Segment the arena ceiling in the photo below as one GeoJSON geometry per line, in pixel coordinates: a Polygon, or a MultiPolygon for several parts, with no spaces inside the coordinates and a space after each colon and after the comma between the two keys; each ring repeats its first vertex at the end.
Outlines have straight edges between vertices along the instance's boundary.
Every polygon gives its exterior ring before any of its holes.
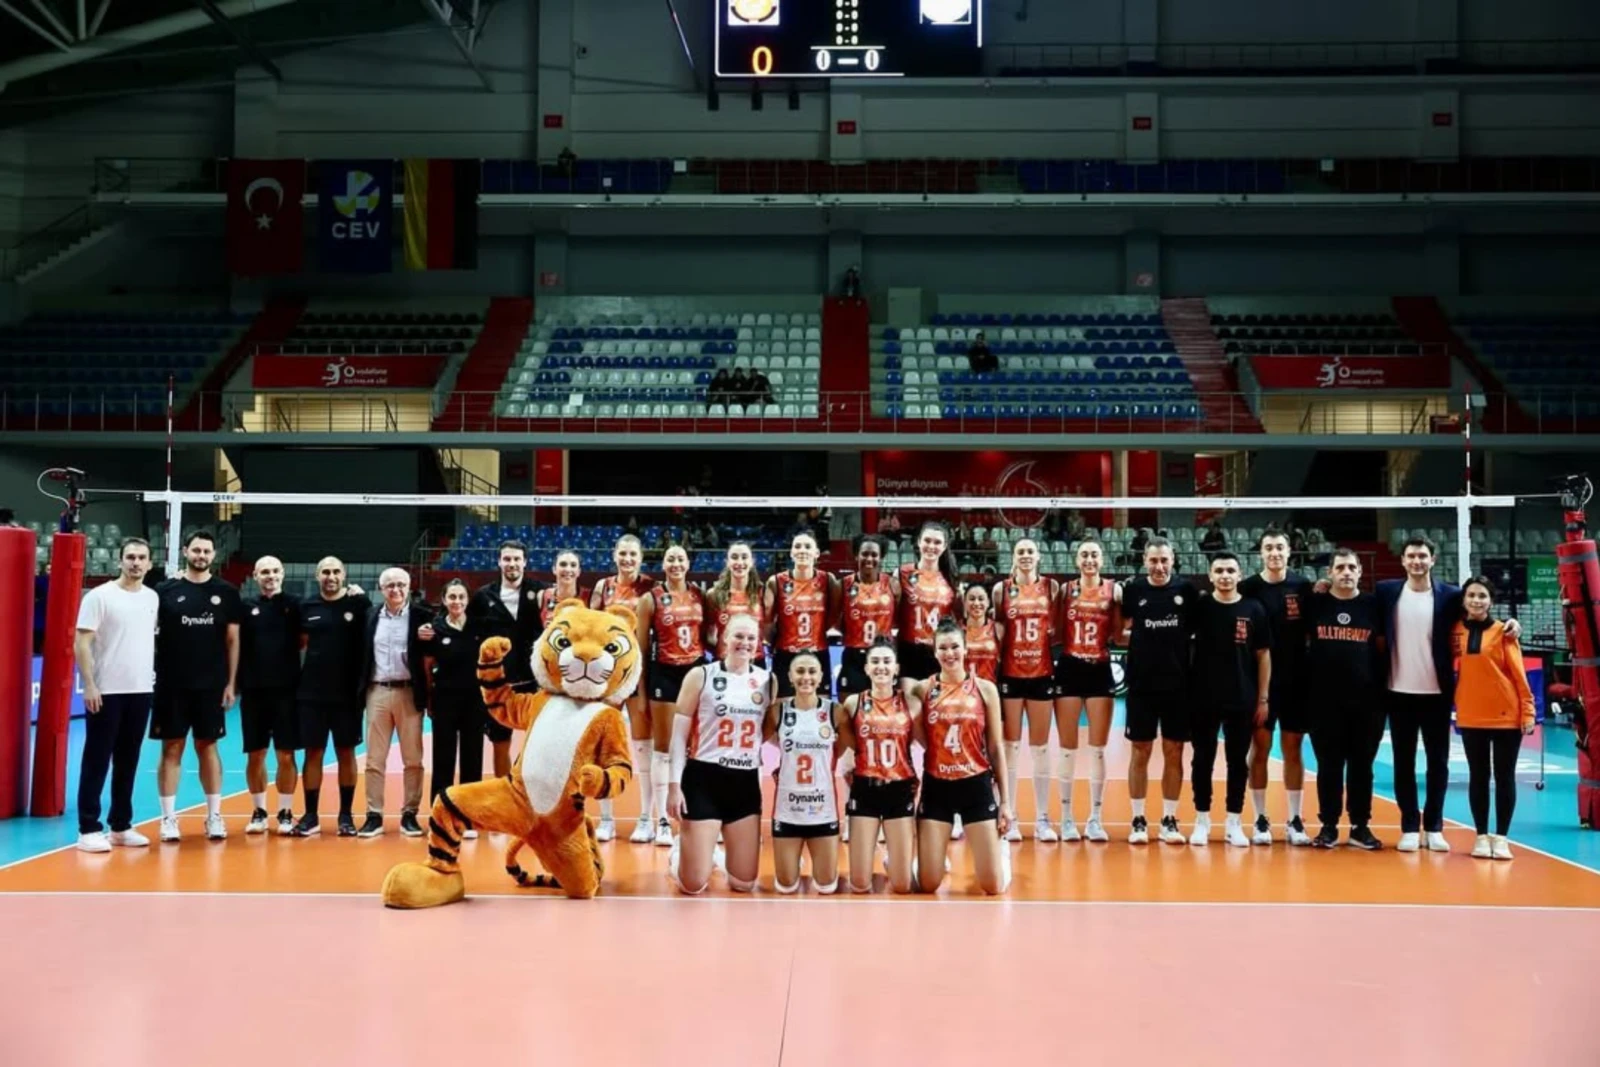
{"type": "Polygon", "coordinates": [[[0,0],[0,126],[30,121],[65,109],[130,93],[177,86],[203,87],[229,85],[239,67],[251,67],[281,79],[275,59],[291,52],[377,34],[406,31],[449,33],[467,65],[475,66],[471,49],[494,7],[494,0],[0,0]]]}

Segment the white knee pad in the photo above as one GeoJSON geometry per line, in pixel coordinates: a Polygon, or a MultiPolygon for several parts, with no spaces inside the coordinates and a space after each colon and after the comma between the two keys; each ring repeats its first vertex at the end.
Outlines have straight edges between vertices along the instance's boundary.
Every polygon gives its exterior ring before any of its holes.
{"type": "MultiPolygon", "coordinates": [[[[798,893],[800,886],[798,879],[795,883],[786,885],[775,878],[774,883],[775,890],[780,894],[787,895],[794,895],[798,893]]],[[[734,881],[729,878],[730,884],[734,881]]]]}
{"type": "Polygon", "coordinates": [[[819,894],[828,895],[835,894],[839,888],[839,880],[837,875],[834,880],[827,883],[821,883],[814,881],[814,887],[819,894]]]}
{"type": "Polygon", "coordinates": [[[755,880],[749,880],[739,879],[729,875],[728,880],[729,887],[735,892],[748,893],[752,892],[756,886],[755,880]]]}

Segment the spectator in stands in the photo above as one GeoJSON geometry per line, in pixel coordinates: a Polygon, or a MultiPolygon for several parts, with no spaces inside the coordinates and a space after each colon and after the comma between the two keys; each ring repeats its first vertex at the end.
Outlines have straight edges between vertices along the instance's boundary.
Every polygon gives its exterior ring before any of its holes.
{"type": "Polygon", "coordinates": [[[562,176],[571,180],[575,172],[577,158],[571,147],[567,146],[562,149],[557,158],[557,167],[562,176]]]}
{"type": "Polygon", "coordinates": [[[707,394],[707,405],[725,405],[731,402],[732,380],[726,368],[719,368],[708,387],[707,394]]]}
{"type": "Polygon", "coordinates": [[[989,373],[997,371],[999,367],[998,359],[994,355],[988,345],[983,331],[979,331],[972,339],[968,351],[969,367],[973,373],[989,373]]]}
{"type": "Polygon", "coordinates": [[[1207,523],[1201,542],[1201,548],[1203,552],[1210,553],[1223,551],[1228,548],[1227,537],[1220,527],[1218,518],[1213,518],[1207,523]]]}
{"type": "Polygon", "coordinates": [[[1129,543],[1129,552],[1136,557],[1142,558],[1147,544],[1151,535],[1149,528],[1141,527],[1129,543]]]}
{"type": "Polygon", "coordinates": [[[751,383],[749,375],[744,367],[737,367],[730,378],[729,387],[729,398],[731,403],[743,406],[750,402],[751,392],[751,383]]]}
{"type": "Polygon", "coordinates": [[[900,520],[897,513],[891,511],[879,523],[877,532],[884,535],[892,540],[898,540],[902,530],[900,520]]]}
{"type": "Polygon", "coordinates": [[[859,300],[862,295],[860,274],[858,266],[852,265],[845,273],[841,289],[841,294],[844,298],[859,300]]]}
{"type": "Polygon", "coordinates": [[[758,368],[751,373],[749,381],[750,397],[749,403],[758,403],[764,405],[772,404],[774,400],[770,381],[762,370],[758,368]]]}

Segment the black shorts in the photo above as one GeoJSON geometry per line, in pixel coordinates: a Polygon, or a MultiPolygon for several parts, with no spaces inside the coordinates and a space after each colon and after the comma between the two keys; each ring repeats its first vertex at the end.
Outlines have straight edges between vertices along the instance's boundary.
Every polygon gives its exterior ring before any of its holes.
{"type": "Polygon", "coordinates": [[[774,838],[813,839],[840,835],[840,826],[837,821],[827,823],[809,824],[786,823],[775,820],[772,823],[772,834],[774,838]]]}
{"type": "Polygon", "coordinates": [[[649,699],[655,702],[675,704],[679,697],[684,679],[690,671],[701,664],[695,663],[680,665],[667,664],[652,660],[647,667],[649,699]]]}
{"type": "Polygon", "coordinates": [[[1114,681],[1110,662],[1090,662],[1071,655],[1064,654],[1057,659],[1055,671],[1056,696],[1063,698],[1087,699],[1112,696],[1114,681]]]}
{"type": "Polygon", "coordinates": [[[1304,692],[1273,697],[1269,704],[1268,730],[1278,729],[1286,733],[1304,734],[1310,731],[1312,720],[1308,707],[1309,702],[1304,692]]]}
{"type": "Polygon", "coordinates": [[[833,693],[831,671],[831,659],[829,651],[825,648],[820,650],[809,650],[792,652],[774,649],[772,656],[773,663],[772,674],[777,683],[777,695],[779,699],[786,699],[794,696],[794,690],[789,677],[789,671],[794,659],[803,654],[814,655],[822,665],[823,675],[822,683],[819,687],[820,694],[831,699],[833,693]]]}
{"type": "Polygon", "coordinates": [[[999,809],[993,773],[986,771],[977,775],[957,780],[938,779],[930,775],[924,775],[917,817],[923,820],[951,823],[958,817],[967,825],[997,820],[999,809]]]}
{"type": "Polygon", "coordinates": [[[297,703],[300,747],[304,749],[326,751],[331,733],[333,747],[337,749],[353,749],[361,743],[364,709],[353,700],[341,702],[301,697],[297,703]]]}
{"type": "Polygon", "coordinates": [[[840,669],[837,684],[837,691],[841,700],[844,696],[865,692],[871,689],[871,683],[865,669],[868,649],[847,648],[842,649],[840,669]]]}
{"type": "Polygon", "coordinates": [[[897,645],[897,656],[899,664],[899,678],[920,681],[933,677],[939,673],[940,669],[933,646],[902,642],[897,645]]]}
{"type": "Polygon", "coordinates": [[[226,736],[226,710],[222,705],[222,689],[192,689],[164,688],[158,683],[154,691],[149,736],[153,740],[182,740],[191,734],[196,742],[212,742],[226,736]]]}
{"type": "Polygon", "coordinates": [[[761,813],[762,800],[759,770],[727,768],[691,758],[685,767],[681,787],[688,811],[684,821],[715,821],[730,824],[761,813]]]}
{"type": "Polygon", "coordinates": [[[263,751],[271,744],[280,751],[298,750],[298,721],[295,691],[289,688],[246,688],[240,694],[241,731],[244,753],[263,751]]]}
{"type": "Polygon", "coordinates": [[[1191,713],[1188,707],[1189,697],[1184,691],[1161,692],[1140,692],[1130,691],[1126,699],[1126,713],[1125,736],[1128,740],[1143,743],[1154,742],[1158,733],[1163,740],[1188,743],[1192,736],[1191,713]]]}
{"type": "Polygon", "coordinates": [[[1052,701],[1055,695],[1055,687],[1053,679],[1049,676],[1033,678],[1018,678],[1002,675],[999,680],[999,694],[1002,699],[1010,699],[1043,702],[1052,701]]]}
{"type": "Polygon", "coordinates": [[[853,778],[846,808],[847,815],[851,818],[880,819],[886,821],[913,817],[916,813],[915,806],[918,782],[915,777],[891,782],[857,775],[853,778]]]}

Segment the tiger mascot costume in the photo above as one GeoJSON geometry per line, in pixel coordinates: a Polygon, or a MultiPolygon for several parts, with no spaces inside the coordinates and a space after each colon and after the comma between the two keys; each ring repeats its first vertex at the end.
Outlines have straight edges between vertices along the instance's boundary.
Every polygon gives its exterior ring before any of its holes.
{"type": "Polygon", "coordinates": [[[568,599],[557,606],[557,612],[534,646],[531,666],[539,691],[515,693],[506,680],[503,662],[512,645],[503,637],[488,638],[480,648],[478,675],[488,713],[505,726],[528,733],[509,777],[450,787],[436,798],[430,817],[426,863],[401,863],[389,871],[382,888],[383,903],[394,908],[428,908],[460,901],[466,894],[458,857],[463,831],[471,827],[512,836],[506,865],[516,877],[515,854],[526,843],[554,881],[573,899],[594,897],[604,869],[592,828],[585,816],[585,798],[604,799],[622,794],[632,777],[628,721],[619,709],[638,684],[643,665],[636,637],[637,617],[624,606],[592,611],[580,600],[568,599]]]}

